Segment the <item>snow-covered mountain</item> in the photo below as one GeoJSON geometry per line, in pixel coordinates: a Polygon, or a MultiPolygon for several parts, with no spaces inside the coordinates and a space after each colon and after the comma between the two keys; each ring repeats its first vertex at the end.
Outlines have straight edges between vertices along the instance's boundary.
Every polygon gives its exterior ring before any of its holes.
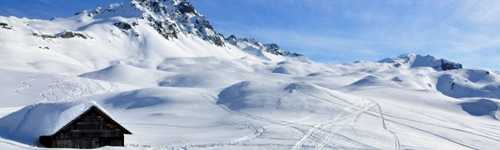
{"type": "Polygon", "coordinates": [[[154,67],[166,58],[179,57],[213,57],[233,59],[245,58],[252,59],[265,59],[269,61],[279,61],[287,57],[295,57],[300,55],[281,50],[277,45],[265,46],[259,42],[254,42],[252,50],[239,48],[237,44],[232,42],[226,42],[225,38],[213,28],[207,20],[195,10],[191,4],[184,0],[166,1],[159,1],[149,0],[147,1],[132,1],[128,3],[115,4],[107,8],[100,8],[93,10],[82,11],[75,16],[68,18],[57,18],[53,20],[35,20],[13,17],[0,17],[2,39],[3,43],[12,43],[0,45],[0,49],[5,52],[0,55],[2,64],[10,64],[10,69],[33,71],[39,71],[51,73],[80,73],[102,68],[121,61],[138,66],[154,67]],[[20,56],[15,62],[7,59],[14,56],[20,56]],[[32,55],[21,54],[30,52],[32,55]],[[15,51],[10,49],[23,49],[15,51]]]}
{"type": "Polygon", "coordinates": [[[125,138],[126,149],[371,149],[495,149],[500,146],[499,104],[500,100],[500,74],[495,71],[467,69],[460,64],[449,60],[415,54],[408,54],[375,62],[365,61],[343,64],[328,64],[312,61],[301,55],[281,49],[277,44],[265,44],[253,39],[222,35],[186,0],[132,0],[102,8],[82,11],[71,17],[46,20],[0,16],[0,95],[4,98],[0,102],[0,149],[34,149],[37,145],[37,135],[62,125],[57,123],[68,119],[65,114],[71,114],[80,107],[95,104],[109,112],[134,134],[125,138]],[[34,123],[43,120],[52,120],[48,127],[30,128],[34,123]],[[51,119],[40,119],[44,113],[50,114],[51,119]]]}
{"type": "Polygon", "coordinates": [[[434,69],[439,71],[452,70],[462,69],[463,68],[462,64],[457,63],[444,59],[438,59],[434,57],[429,55],[425,56],[414,54],[409,54],[405,55],[402,55],[396,58],[387,58],[380,61],[378,62],[388,63],[392,63],[397,67],[401,67],[401,66],[413,68],[420,67],[429,67],[434,68],[434,69]]]}

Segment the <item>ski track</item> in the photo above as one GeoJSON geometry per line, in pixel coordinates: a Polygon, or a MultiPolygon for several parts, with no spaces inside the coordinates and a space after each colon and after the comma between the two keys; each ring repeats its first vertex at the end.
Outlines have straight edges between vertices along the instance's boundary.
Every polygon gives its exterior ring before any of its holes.
{"type": "Polygon", "coordinates": [[[344,128],[343,126],[348,125],[345,122],[354,117],[350,117],[352,116],[358,116],[358,114],[362,114],[364,110],[360,110],[359,112],[356,112],[352,114],[339,115],[330,121],[328,121],[324,123],[320,123],[315,125],[298,141],[292,149],[294,150],[298,150],[313,134],[320,134],[319,137],[323,137],[320,139],[316,139],[318,140],[314,142],[320,142],[316,147],[315,145],[316,149],[320,149],[325,146],[330,139],[329,139],[333,134],[330,133],[335,133],[340,130],[344,128]],[[332,131],[329,133],[321,132],[324,130],[332,131]],[[336,128],[329,128],[333,126],[336,128]],[[320,135],[322,134],[326,134],[324,135],[320,135]]]}
{"type": "MultiPolygon", "coordinates": [[[[341,123],[335,122],[328,123],[326,127],[323,128],[327,130],[328,130],[334,133],[335,133],[345,128],[343,125],[351,126],[352,127],[357,118],[366,111],[372,107],[370,106],[362,106],[366,108],[358,111],[353,114],[352,114],[347,118],[343,119],[343,121],[339,122],[341,123]],[[349,122],[345,124],[344,123],[344,122],[349,122]],[[333,125],[333,129],[331,128],[333,125]]],[[[326,136],[321,136],[324,137],[322,142],[318,145],[316,147],[317,150],[322,150],[331,140],[333,134],[326,133],[325,132],[326,136]]],[[[319,131],[321,131],[320,129],[319,131]]],[[[334,144],[333,142],[332,144],[334,144]]]]}
{"type": "MultiPolygon", "coordinates": [[[[348,114],[335,116],[337,118],[333,120],[326,123],[322,123],[314,125],[305,125],[309,126],[309,129],[303,129],[297,126],[304,126],[304,125],[280,120],[274,120],[242,112],[238,112],[232,111],[224,106],[217,105],[226,111],[241,115],[241,116],[255,120],[260,121],[287,128],[291,129],[303,135],[297,143],[289,146],[293,149],[297,149],[307,147],[312,147],[317,149],[321,149],[326,147],[331,148],[340,148],[338,147],[327,143],[331,140],[330,138],[334,136],[339,136],[354,144],[360,145],[367,148],[361,148],[364,149],[377,149],[372,147],[367,144],[361,143],[358,141],[353,140],[336,132],[346,127],[352,126],[360,115],[368,112],[371,108],[377,107],[381,110],[379,105],[370,101],[362,106],[357,107],[355,106],[349,106],[358,111],[348,114]],[[315,141],[319,143],[318,145],[304,145],[306,140],[311,140],[315,141]],[[318,132],[326,135],[315,135],[314,132],[318,132]]],[[[260,131],[254,128],[255,132],[253,136],[247,136],[240,138],[241,140],[227,142],[203,144],[190,145],[182,146],[180,147],[220,147],[232,145],[250,145],[241,143],[247,141],[258,138],[264,134],[266,129],[262,126],[260,131]]],[[[399,149],[399,141],[397,137],[393,131],[388,131],[395,136],[395,149],[399,149]]],[[[383,121],[383,125],[386,130],[388,129],[383,121]]],[[[332,102],[328,100],[329,103],[334,103],[332,102]]],[[[339,106],[333,105],[335,107],[339,106]]]]}
{"type": "MultiPolygon", "coordinates": [[[[247,127],[255,129],[254,135],[245,136],[232,141],[226,142],[217,143],[197,144],[181,146],[175,146],[178,148],[206,148],[213,147],[236,146],[265,146],[263,145],[272,146],[279,146],[292,147],[296,145],[271,144],[247,144],[243,142],[258,138],[265,134],[266,129],[263,127],[256,128],[256,125],[250,125],[247,127]]],[[[223,106],[219,106],[226,111],[232,112],[240,115],[246,118],[249,118],[254,120],[268,123],[279,126],[285,127],[291,129],[304,135],[307,133],[308,129],[301,129],[298,124],[291,122],[284,121],[278,120],[273,120],[263,117],[257,116],[242,112],[234,112],[223,106]]],[[[343,137],[344,139],[349,140],[353,143],[367,147],[369,147],[368,144],[360,143],[342,135],[338,134],[339,136],[343,137]]],[[[316,135],[310,137],[316,141],[319,141],[323,138],[316,135]]],[[[334,148],[338,148],[343,149],[339,146],[333,146],[327,145],[322,147],[334,148]]],[[[302,147],[314,147],[316,146],[304,145],[302,147]]],[[[375,149],[371,147],[369,148],[360,148],[363,149],[375,149]]],[[[330,134],[336,134],[337,133],[329,131],[330,134]]],[[[349,147],[349,149],[357,149],[355,148],[349,147]]],[[[162,146],[165,147],[170,147],[168,146],[162,146]]]]}
{"type": "MultiPolygon", "coordinates": [[[[255,120],[262,121],[276,125],[286,127],[301,133],[304,136],[291,148],[297,150],[304,147],[312,147],[304,144],[306,140],[312,140],[319,143],[318,145],[311,146],[317,149],[321,149],[325,147],[336,147],[328,143],[333,136],[339,136],[342,134],[334,133],[349,125],[346,121],[353,119],[350,123],[351,124],[355,123],[355,118],[360,115],[366,113],[373,116],[382,118],[384,114],[387,118],[383,119],[383,121],[388,121],[395,124],[413,129],[445,140],[470,149],[479,149],[472,146],[457,141],[445,136],[395,120],[395,119],[399,119],[422,124],[474,135],[496,141],[500,141],[497,136],[492,137],[460,129],[453,128],[422,121],[399,117],[385,113],[377,115],[369,110],[375,106],[372,105],[366,106],[358,106],[346,100],[344,102],[352,104],[351,107],[359,110],[352,114],[338,115],[337,117],[330,121],[310,126],[308,131],[299,127],[300,124],[278,120],[274,120],[241,112],[235,112],[238,114],[255,120]],[[314,135],[312,134],[320,134],[320,136],[314,135]]],[[[72,82],[68,80],[56,80],[51,83],[48,89],[40,94],[43,100],[48,101],[55,99],[70,99],[82,97],[93,94],[100,91],[113,91],[116,87],[111,84],[109,88],[99,83],[91,82],[100,89],[92,90],[89,81],[83,81],[83,83],[72,82]],[[60,90],[68,91],[61,95],[60,90]]],[[[186,145],[189,147],[220,147],[226,145],[244,145],[243,142],[252,140],[261,136],[265,133],[266,129],[265,128],[247,124],[246,127],[253,130],[255,134],[244,136],[227,142],[192,145],[186,145]]],[[[23,81],[21,82],[21,86],[15,89],[16,94],[32,87],[32,83],[35,79],[30,77],[29,80],[23,81]]],[[[340,104],[323,98],[304,93],[304,94],[327,102],[336,105],[340,104]]],[[[366,147],[368,144],[359,143],[358,141],[350,140],[352,142],[366,147]]],[[[374,103],[381,111],[380,107],[374,100],[368,100],[374,103]]],[[[397,138],[395,131],[387,130],[392,134],[397,138]]],[[[18,146],[18,145],[0,140],[0,142],[18,146]]],[[[332,95],[328,93],[332,97],[340,100],[344,99],[332,95]]],[[[396,145],[395,149],[399,149],[399,142],[397,139],[396,145]]],[[[221,107],[227,111],[234,112],[224,107],[221,107]]],[[[347,140],[349,140],[349,137],[341,136],[347,140]]],[[[384,122],[384,128],[388,129],[384,122]]],[[[373,149],[371,147],[366,149],[373,149]]]]}
{"type": "MultiPolygon", "coordinates": [[[[381,107],[377,102],[373,100],[368,100],[376,104],[379,110],[379,112],[374,112],[366,111],[366,113],[375,117],[380,117],[384,123],[384,128],[392,134],[397,139],[395,143],[396,147],[395,149],[400,149],[400,145],[396,132],[392,131],[393,130],[388,130],[387,126],[384,121],[387,121],[398,125],[407,127],[433,136],[442,139],[469,149],[478,150],[478,148],[465,144],[442,135],[440,135],[431,131],[416,127],[411,125],[396,121],[397,120],[385,118],[383,116],[388,114],[383,113],[381,107]]],[[[319,99],[323,99],[324,101],[329,102],[329,100],[323,98],[308,94],[304,93],[305,94],[319,99]]],[[[341,99],[339,97],[335,96],[334,97],[334,98],[341,99]]]]}
{"type": "MultiPolygon", "coordinates": [[[[392,123],[396,125],[404,126],[405,127],[419,131],[426,134],[431,135],[438,138],[445,140],[450,142],[464,147],[467,148],[475,150],[479,150],[479,149],[465,144],[454,140],[444,136],[438,134],[427,130],[415,127],[411,125],[410,125],[400,122],[387,118],[385,120],[392,123]]],[[[373,116],[377,117],[379,116],[371,112],[369,112],[367,113],[373,116]]]]}
{"type": "MultiPolygon", "coordinates": [[[[470,131],[445,126],[432,123],[428,122],[415,120],[401,117],[396,116],[387,114],[384,115],[387,116],[391,118],[403,120],[411,122],[413,122],[421,124],[435,127],[443,129],[452,130],[458,132],[460,132],[477,136],[485,138],[491,140],[495,141],[500,142],[500,138],[498,136],[494,136],[493,134],[493,137],[481,134],[470,131]]],[[[469,126],[468,128],[470,128],[469,126]]]]}
{"type": "MultiPolygon", "coordinates": [[[[391,134],[392,134],[395,140],[395,149],[398,150],[400,149],[400,143],[399,138],[396,133],[388,128],[386,123],[385,120],[384,114],[380,105],[375,101],[367,99],[368,102],[377,107],[377,114],[380,116],[375,115],[375,117],[377,117],[381,119],[383,128],[391,134]]],[[[353,103],[337,96],[327,93],[330,96],[335,99],[343,100],[345,102],[350,104],[351,105],[347,105],[339,103],[332,102],[331,100],[313,95],[302,92],[301,93],[303,94],[312,97],[316,98],[323,101],[331,104],[334,106],[340,105],[344,105],[344,107],[356,109],[360,110],[367,109],[363,107],[367,107],[368,104],[364,104],[360,107],[359,107],[353,103]]],[[[359,116],[360,115],[364,113],[370,113],[369,111],[371,107],[364,111],[359,112],[359,116]]]]}

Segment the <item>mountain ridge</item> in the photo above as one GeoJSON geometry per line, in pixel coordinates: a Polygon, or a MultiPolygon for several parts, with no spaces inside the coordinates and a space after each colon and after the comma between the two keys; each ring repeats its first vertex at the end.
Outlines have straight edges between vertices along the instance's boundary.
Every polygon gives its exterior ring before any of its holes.
{"type": "MultiPolygon", "coordinates": [[[[238,43],[245,43],[253,45],[262,51],[265,51],[275,55],[294,57],[302,56],[301,54],[289,52],[282,49],[276,44],[274,43],[265,44],[254,39],[244,38],[236,38],[233,34],[225,38],[223,34],[217,32],[207,19],[197,11],[195,7],[187,0],[131,0],[130,4],[125,3],[112,5],[105,9],[100,8],[90,11],[84,11],[76,14],[79,15],[86,15],[90,17],[99,17],[99,15],[106,15],[106,13],[113,14],[115,11],[124,12],[119,9],[123,9],[127,11],[134,11],[127,7],[135,8],[139,10],[139,13],[131,13],[133,14],[141,16],[142,19],[148,20],[150,25],[154,27],[157,31],[167,39],[177,38],[178,32],[183,32],[196,35],[207,41],[208,41],[218,46],[224,46],[228,43],[238,47],[238,43]]],[[[129,25],[121,24],[126,26],[126,28],[132,27],[129,22],[129,25]]],[[[124,14],[117,13],[116,15],[122,15],[124,14]]]]}

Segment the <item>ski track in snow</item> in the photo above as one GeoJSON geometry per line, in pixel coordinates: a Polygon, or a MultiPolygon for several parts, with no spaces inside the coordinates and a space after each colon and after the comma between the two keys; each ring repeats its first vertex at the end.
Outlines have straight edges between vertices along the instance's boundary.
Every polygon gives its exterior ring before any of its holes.
{"type": "MultiPolygon", "coordinates": [[[[450,142],[461,146],[466,148],[475,150],[479,150],[479,149],[474,147],[460,142],[452,139],[450,138],[431,131],[420,128],[394,120],[395,119],[391,119],[391,117],[386,114],[383,114],[386,116],[385,121],[401,126],[409,128],[426,134],[442,139],[450,142]],[[390,118],[387,118],[388,117],[390,118]]],[[[377,117],[378,116],[377,114],[372,112],[368,112],[367,114],[377,117]]]]}
{"type": "MultiPolygon", "coordinates": [[[[315,132],[319,132],[321,134],[325,134],[320,136],[325,138],[321,139],[323,142],[315,146],[317,150],[323,149],[325,145],[327,145],[331,138],[333,134],[321,132],[323,130],[330,131],[334,133],[340,130],[346,126],[352,126],[361,115],[369,112],[371,108],[376,108],[380,118],[381,118],[383,128],[394,136],[395,142],[395,149],[398,150],[400,149],[399,139],[396,133],[388,128],[385,122],[384,115],[380,106],[377,102],[370,100],[367,101],[370,103],[362,104],[359,106],[351,102],[339,97],[332,95],[329,93],[327,94],[333,97],[333,98],[338,99],[351,104],[352,105],[344,105],[346,108],[357,109],[357,110],[350,114],[343,115],[339,115],[332,120],[317,124],[312,127],[305,136],[304,136],[294,145],[293,150],[299,150],[303,145],[315,132]],[[348,124],[345,122],[351,120],[348,124]]],[[[338,107],[339,103],[335,103],[330,100],[320,97],[301,92],[303,94],[326,102],[331,104],[335,107],[338,107]]]]}
{"type": "MultiPolygon", "coordinates": [[[[299,137],[300,141],[293,145],[287,145],[294,149],[298,149],[306,147],[314,148],[318,149],[329,148],[342,148],[342,146],[330,145],[333,143],[328,143],[332,140],[330,138],[334,136],[339,136],[352,143],[366,147],[360,149],[376,149],[368,145],[370,144],[361,143],[358,141],[353,140],[336,132],[344,128],[351,126],[354,124],[358,117],[373,108],[378,106],[375,104],[368,103],[363,105],[365,106],[353,107],[353,108],[358,110],[352,112],[348,114],[341,115],[337,115],[336,118],[331,121],[325,123],[321,123],[316,125],[311,125],[297,124],[297,123],[280,120],[275,120],[246,113],[242,112],[238,112],[232,111],[224,106],[219,106],[225,110],[240,115],[244,117],[254,119],[254,120],[269,123],[275,125],[280,126],[294,130],[302,134],[304,136],[299,137]],[[311,140],[319,144],[315,145],[304,145],[306,140],[311,140]]],[[[255,130],[255,134],[247,136],[242,137],[232,141],[225,143],[217,143],[201,144],[181,146],[182,147],[201,147],[205,148],[212,147],[220,147],[232,145],[245,145],[249,146],[254,144],[244,144],[243,142],[258,138],[264,134],[265,134],[265,127],[254,128],[257,125],[249,125],[255,130]]],[[[396,140],[396,149],[400,150],[399,149],[399,140],[396,140]]],[[[384,128],[388,129],[387,128],[384,121],[384,128]]]]}
{"type": "MultiPolygon", "coordinates": [[[[235,112],[221,106],[226,111],[237,114],[247,118],[272,124],[295,130],[303,135],[295,145],[289,145],[295,150],[303,148],[313,148],[317,149],[332,148],[340,148],[335,146],[335,142],[331,142],[335,136],[342,136],[336,132],[342,129],[353,125],[358,117],[363,114],[367,114],[372,116],[381,118],[383,123],[382,126],[395,137],[395,149],[400,150],[400,144],[396,134],[397,133],[387,128],[386,121],[396,125],[402,126],[416,130],[423,133],[428,134],[470,149],[479,149],[475,147],[438,133],[409,124],[398,120],[402,120],[435,127],[478,136],[496,141],[500,141],[496,135],[487,135],[465,130],[445,126],[428,122],[405,118],[383,113],[380,105],[373,100],[366,100],[370,103],[362,104],[355,104],[350,101],[337,97],[328,93],[333,98],[341,100],[351,105],[345,105],[352,109],[349,114],[340,114],[331,120],[313,125],[307,125],[279,120],[275,120],[249,114],[242,112],[235,112]],[[304,145],[308,140],[317,145],[304,145]],[[372,112],[373,107],[378,110],[372,112]],[[303,129],[306,125],[308,129],[303,129]]],[[[92,95],[101,92],[110,92],[116,89],[115,85],[111,84],[107,85],[98,82],[85,80],[80,82],[75,82],[71,80],[54,80],[47,90],[39,95],[46,101],[51,101],[59,99],[74,99],[92,95]]],[[[198,144],[179,146],[182,148],[202,148],[232,146],[257,146],[260,144],[246,144],[245,142],[258,138],[264,134],[266,130],[265,126],[260,126],[249,123],[240,123],[247,128],[253,130],[253,134],[245,136],[225,142],[217,143],[198,144]]],[[[32,87],[31,83],[36,79],[31,78],[21,82],[21,86],[14,91],[21,92],[32,87]]],[[[305,93],[302,94],[330,103],[335,107],[339,107],[340,103],[333,102],[325,98],[305,93]]],[[[365,144],[350,140],[350,142],[363,146],[367,149],[374,149],[365,144]]],[[[0,142],[16,146],[20,146],[4,140],[0,140],[0,142]]],[[[277,146],[288,146],[286,145],[274,144],[277,146]]],[[[345,140],[349,140],[344,135],[345,140]]]]}
{"type": "MultiPolygon", "coordinates": [[[[390,122],[394,124],[410,128],[438,138],[443,139],[452,143],[465,147],[465,148],[477,150],[478,148],[469,145],[455,140],[453,138],[447,137],[438,133],[435,133],[431,131],[423,129],[424,128],[419,128],[415,126],[391,119],[389,118],[396,118],[395,116],[383,113],[381,108],[379,104],[375,101],[373,100],[368,100],[375,104],[378,108],[378,112],[374,112],[366,111],[364,112],[368,114],[375,117],[381,117],[383,122],[383,127],[394,136],[396,140],[395,143],[395,149],[400,149],[400,144],[396,133],[392,130],[388,129],[388,128],[385,122],[390,122]]],[[[437,125],[430,123],[418,121],[413,120],[400,117],[397,117],[397,119],[401,119],[422,123],[424,124],[438,127],[457,131],[475,135],[490,139],[495,141],[499,141],[499,139],[497,139],[487,136],[462,130],[449,127],[446,127],[437,125]]],[[[328,102],[329,102],[329,100],[319,97],[305,93],[303,93],[310,96],[315,97],[318,99],[322,99],[328,102]]],[[[339,99],[341,99],[337,97],[333,97],[339,99]]],[[[334,104],[338,105],[338,102],[334,104]]],[[[357,105],[353,105],[351,106],[355,106],[357,105]]]]}
{"type": "MultiPolygon", "coordinates": [[[[460,132],[473,135],[482,137],[487,139],[492,140],[499,142],[500,142],[500,137],[496,135],[488,135],[488,133],[481,132],[479,133],[474,132],[456,128],[450,127],[445,126],[429,122],[417,120],[400,117],[394,115],[386,114],[384,115],[387,116],[387,117],[395,119],[403,120],[420,124],[431,126],[443,129],[450,130],[457,132],[460,132]],[[480,134],[481,133],[483,134],[480,134]]],[[[470,128],[469,126],[468,128],[470,128]]]]}

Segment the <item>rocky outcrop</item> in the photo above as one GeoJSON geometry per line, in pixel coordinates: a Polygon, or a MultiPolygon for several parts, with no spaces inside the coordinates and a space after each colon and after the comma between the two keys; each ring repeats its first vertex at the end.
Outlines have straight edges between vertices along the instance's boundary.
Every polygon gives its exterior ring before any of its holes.
{"type": "Polygon", "coordinates": [[[77,32],[67,31],[65,31],[60,33],[54,34],[48,34],[32,33],[33,37],[34,36],[40,37],[44,39],[48,39],[63,38],[63,39],[76,38],[88,39],[89,37],[81,33],[77,32]]]}
{"type": "Polygon", "coordinates": [[[184,2],[180,2],[177,6],[178,10],[183,14],[191,13],[193,14],[197,14],[194,7],[188,2],[182,1],[184,2]]]}
{"type": "Polygon", "coordinates": [[[65,38],[72,38],[79,37],[77,38],[87,39],[88,37],[81,33],[68,31],[66,31],[56,34],[56,37],[65,38]]]}
{"type": "Polygon", "coordinates": [[[181,32],[189,34],[193,34],[198,36],[203,39],[212,43],[219,46],[225,46],[223,35],[215,31],[213,27],[205,17],[199,14],[193,6],[192,4],[187,1],[183,0],[171,0],[167,1],[163,0],[133,0],[133,6],[136,7],[143,12],[143,18],[146,18],[151,26],[156,29],[159,33],[167,39],[173,39],[178,37],[177,35],[181,32]]]}
{"type": "Polygon", "coordinates": [[[280,48],[277,44],[273,43],[269,44],[264,44],[265,50],[270,53],[277,55],[286,56],[297,57],[302,56],[302,54],[294,53],[286,51],[280,48]]]}
{"type": "Polygon", "coordinates": [[[6,23],[0,22],[0,28],[6,29],[10,29],[9,30],[13,28],[6,23]]]}
{"type": "Polygon", "coordinates": [[[457,63],[448,61],[449,60],[441,59],[441,64],[440,66],[441,70],[450,70],[463,69],[463,68],[462,64],[457,63]]]}
{"type": "Polygon", "coordinates": [[[132,29],[132,25],[128,24],[130,23],[122,22],[117,22],[113,24],[115,26],[123,30],[128,30],[132,29]]]}
{"type": "Polygon", "coordinates": [[[304,56],[303,55],[296,53],[286,51],[280,48],[278,44],[272,43],[265,44],[258,41],[254,39],[246,38],[238,38],[234,35],[231,35],[225,39],[226,42],[233,45],[238,47],[244,50],[248,50],[250,49],[257,50],[270,53],[276,55],[294,57],[304,56]]]}

